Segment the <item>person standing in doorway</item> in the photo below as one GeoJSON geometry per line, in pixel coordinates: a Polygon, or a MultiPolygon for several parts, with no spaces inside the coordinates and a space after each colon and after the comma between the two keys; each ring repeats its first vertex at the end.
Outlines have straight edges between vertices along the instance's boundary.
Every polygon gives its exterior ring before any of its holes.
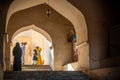
{"type": "Polygon", "coordinates": [[[26,42],[22,42],[21,45],[22,53],[21,62],[22,60],[22,65],[24,65],[25,57],[24,59],[25,53],[25,48],[26,42]]]}
{"type": "Polygon", "coordinates": [[[33,54],[33,65],[36,65],[37,59],[37,53],[36,49],[32,50],[34,51],[33,54]]]}
{"type": "Polygon", "coordinates": [[[13,71],[21,71],[21,62],[22,50],[21,50],[19,42],[18,41],[13,49],[14,62],[13,65],[13,71]]]}
{"type": "Polygon", "coordinates": [[[42,48],[38,46],[36,47],[37,55],[37,65],[43,65],[44,64],[44,60],[43,62],[41,55],[42,48]]]}

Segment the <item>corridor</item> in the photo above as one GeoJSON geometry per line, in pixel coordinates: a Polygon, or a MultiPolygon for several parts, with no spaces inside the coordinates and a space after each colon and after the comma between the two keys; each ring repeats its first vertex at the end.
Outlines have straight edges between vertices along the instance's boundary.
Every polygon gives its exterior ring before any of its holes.
{"type": "Polygon", "coordinates": [[[119,38],[120,32],[120,6],[118,0],[0,0],[0,80],[120,80],[119,71],[120,73],[120,36],[119,38]],[[22,71],[13,71],[14,56],[13,55],[13,48],[17,42],[21,43],[20,44],[24,43],[24,48],[22,48],[24,53],[26,53],[22,57],[22,71]],[[40,57],[36,64],[33,60],[34,55],[33,54],[37,46],[39,46],[41,51],[40,55],[36,55],[40,57]]]}

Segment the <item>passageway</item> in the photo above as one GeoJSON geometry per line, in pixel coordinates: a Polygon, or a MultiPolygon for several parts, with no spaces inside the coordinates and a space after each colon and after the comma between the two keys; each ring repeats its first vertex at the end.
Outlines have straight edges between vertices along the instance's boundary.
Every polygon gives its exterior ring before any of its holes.
{"type": "MultiPolygon", "coordinates": [[[[2,0],[2,6],[0,0],[0,15],[2,16],[0,19],[0,33],[1,31],[0,38],[1,39],[0,46],[0,55],[1,53],[0,60],[0,70],[4,75],[4,79],[18,79],[22,80],[24,78],[25,80],[34,79],[32,80],[39,79],[48,79],[46,80],[54,79],[61,80],[63,79],[70,80],[71,77],[73,77],[72,79],[80,80],[81,79],[86,80],[90,79],[84,74],[90,75],[89,76],[94,78],[95,80],[99,77],[101,79],[106,79],[113,78],[114,72],[119,70],[119,67],[116,67],[119,63],[119,55],[117,58],[109,55],[109,31],[111,26],[115,26],[110,22],[114,21],[111,16],[110,5],[108,5],[107,1],[96,0],[98,1],[91,0],[93,1],[87,0],[10,0],[6,1],[2,0]],[[17,41],[25,45],[24,51],[26,55],[22,57],[23,62],[22,67],[22,71],[12,71],[13,59],[12,51],[14,46],[17,41]],[[37,45],[41,51],[42,60],[41,61],[45,63],[41,65],[34,65],[32,60],[33,56],[33,50],[37,45]],[[72,75],[71,70],[73,73],[72,75]],[[21,77],[24,76],[26,77],[21,77]]],[[[113,55],[115,54],[110,54],[113,55]]],[[[40,57],[39,60],[40,62],[40,57]]]]}

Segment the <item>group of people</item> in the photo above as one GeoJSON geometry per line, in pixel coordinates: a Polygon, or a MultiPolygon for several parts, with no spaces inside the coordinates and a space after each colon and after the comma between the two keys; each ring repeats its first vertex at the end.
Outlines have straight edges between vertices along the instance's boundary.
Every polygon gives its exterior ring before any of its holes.
{"type": "MultiPolygon", "coordinates": [[[[14,62],[13,63],[13,71],[21,71],[21,67],[23,63],[24,65],[24,57],[25,51],[24,53],[25,49],[24,51],[26,43],[22,43],[21,45],[20,44],[18,41],[13,49],[14,62]],[[21,47],[22,44],[23,45],[25,46],[23,47],[21,47]]],[[[41,56],[42,47],[41,49],[38,45],[33,51],[34,51],[33,56],[33,65],[43,65],[44,61],[43,63],[41,56]]]]}

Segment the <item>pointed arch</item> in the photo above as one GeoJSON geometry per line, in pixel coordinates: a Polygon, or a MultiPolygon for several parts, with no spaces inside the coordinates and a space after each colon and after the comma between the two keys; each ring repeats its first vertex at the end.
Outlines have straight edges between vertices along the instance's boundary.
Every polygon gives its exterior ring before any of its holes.
{"type": "Polygon", "coordinates": [[[52,43],[52,40],[50,36],[47,32],[42,29],[39,28],[33,24],[32,25],[26,26],[21,28],[14,33],[11,39],[12,41],[14,37],[21,32],[31,29],[32,29],[40,33],[44,36],[45,36],[48,41],[52,43]]]}
{"type": "MultiPolygon", "coordinates": [[[[66,0],[50,0],[49,2],[49,6],[50,6],[66,18],[72,23],[75,29],[77,37],[77,43],[80,44],[83,42],[88,41],[88,37],[87,28],[86,24],[85,19],[82,13],[76,8],[66,0]]],[[[6,31],[7,33],[7,28],[8,22],[10,18],[12,15],[13,14],[18,11],[29,8],[35,6],[45,3],[48,4],[48,1],[46,0],[24,0],[20,1],[18,0],[14,0],[10,7],[8,11],[6,24],[6,31]]]]}
{"type": "MultiPolygon", "coordinates": [[[[67,19],[67,20],[71,22],[75,30],[77,38],[77,47],[79,51],[81,54],[79,54],[80,56],[82,53],[86,53],[85,54],[82,60],[81,60],[78,62],[82,65],[80,66],[84,66],[88,68],[89,66],[89,47],[88,43],[87,42],[88,40],[88,35],[87,28],[84,16],[83,15],[81,12],[66,0],[50,0],[50,2],[49,6],[59,13],[61,15],[67,19]],[[88,44],[83,45],[82,47],[78,47],[83,43],[86,42],[88,44]],[[84,62],[81,61],[85,59],[87,59],[86,62],[82,63],[84,62]],[[85,63],[87,64],[84,64],[85,63]]],[[[10,7],[8,11],[6,24],[6,33],[8,29],[9,24],[8,26],[9,21],[11,18],[11,17],[13,14],[22,10],[24,10],[28,8],[32,7],[46,3],[47,5],[47,0],[24,0],[20,1],[18,0],[14,0],[10,7]]],[[[15,33],[15,35],[20,32],[21,31],[19,31],[15,33]]],[[[58,50],[56,46],[56,52],[57,54],[57,50],[58,50]]],[[[23,30],[26,28],[22,28],[23,30]]],[[[61,66],[60,68],[62,69],[61,66]]],[[[56,58],[57,60],[57,57],[56,58]]]]}

